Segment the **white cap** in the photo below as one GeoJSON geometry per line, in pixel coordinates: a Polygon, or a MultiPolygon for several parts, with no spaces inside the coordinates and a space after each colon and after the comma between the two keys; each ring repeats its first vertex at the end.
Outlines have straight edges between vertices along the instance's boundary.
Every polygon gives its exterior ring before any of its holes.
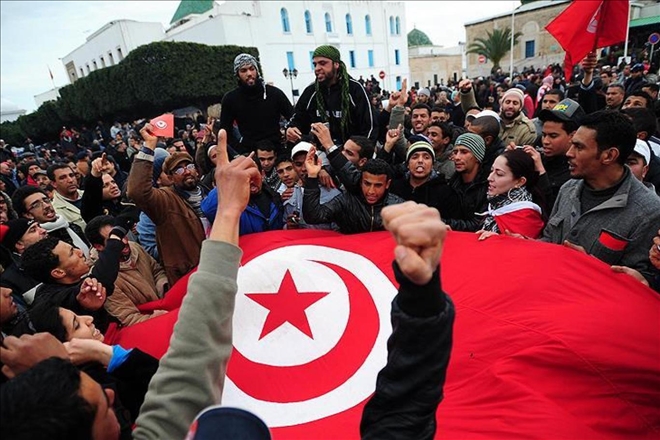
{"type": "Polygon", "coordinates": [[[650,148],[646,141],[640,139],[636,139],[636,144],[634,148],[634,152],[642,156],[643,157],[645,161],[645,165],[649,165],[651,158],[650,148]]]}
{"type": "Polygon", "coordinates": [[[474,118],[478,118],[484,116],[491,116],[497,119],[498,122],[500,122],[500,116],[495,112],[491,110],[482,110],[482,111],[476,114],[474,118]]]}
{"type": "Polygon", "coordinates": [[[308,153],[313,146],[311,143],[302,141],[304,142],[299,142],[292,150],[291,155],[292,160],[294,156],[299,153],[302,152],[308,153]]]}

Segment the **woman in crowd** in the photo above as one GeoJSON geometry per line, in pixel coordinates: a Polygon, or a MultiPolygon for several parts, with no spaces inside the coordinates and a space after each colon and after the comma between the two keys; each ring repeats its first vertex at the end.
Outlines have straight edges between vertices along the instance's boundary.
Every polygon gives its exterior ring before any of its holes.
{"type": "Polygon", "coordinates": [[[536,187],[539,176],[532,157],[521,148],[515,148],[505,152],[496,158],[488,178],[488,210],[484,213],[485,219],[481,230],[477,232],[480,240],[502,233],[517,233],[529,238],[538,238],[541,234],[546,220],[544,211],[538,203],[543,205],[542,198],[536,187]]]}

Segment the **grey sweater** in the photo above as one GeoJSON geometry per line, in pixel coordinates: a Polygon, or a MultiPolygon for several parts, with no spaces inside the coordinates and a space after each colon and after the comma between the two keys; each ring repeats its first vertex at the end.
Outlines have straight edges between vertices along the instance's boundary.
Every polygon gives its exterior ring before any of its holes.
{"type": "Polygon", "coordinates": [[[232,349],[232,320],[237,289],[236,279],[242,252],[240,248],[224,242],[205,240],[202,245],[200,261],[197,272],[191,276],[187,293],[180,310],[178,321],[175,326],[169,348],[152,380],[133,433],[134,439],[184,439],[196,415],[206,407],[220,403],[227,366],[232,349]]]}

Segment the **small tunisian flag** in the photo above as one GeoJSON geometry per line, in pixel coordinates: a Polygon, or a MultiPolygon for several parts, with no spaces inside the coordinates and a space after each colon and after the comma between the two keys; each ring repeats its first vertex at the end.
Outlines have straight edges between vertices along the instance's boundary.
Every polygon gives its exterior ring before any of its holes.
{"type": "Polygon", "coordinates": [[[151,120],[150,123],[153,127],[152,132],[155,136],[170,138],[174,137],[174,114],[164,114],[151,120]]]}
{"type": "Polygon", "coordinates": [[[557,40],[566,52],[565,61],[565,71],[566,79],[570,80],[573,66],[578,63],[591,51],[599,47],[604,47],[619,43],[625,40],[628,26],[629,0],[574,0],[565,10],[546,26],[547,31],[557,40]]]}

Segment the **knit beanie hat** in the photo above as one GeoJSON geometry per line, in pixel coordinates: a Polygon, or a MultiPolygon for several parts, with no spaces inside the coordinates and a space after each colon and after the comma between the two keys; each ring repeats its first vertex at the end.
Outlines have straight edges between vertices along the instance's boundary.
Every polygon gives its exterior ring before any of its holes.
{"type": "Polygon", "coordinates": [[[431,156],[434,161],[435,159],[435,153],[433,149],[432,145],[427,142],[422,141],[418,141],[410,145],[407,151],[406,156],[406,162],[407,164],[414,153],[420,151],[424,151],[428,152],[431,156]]]}
{"type": "Polygon", "coordinates": [[[6,229],[3,228],[1,236],[1,244],[14,253],[16,243],[21,240],[23,236],[34,222],[34,220],[30,220],[23,218],[12,220],[6,223],[6,229]]]}
{"type": "Polygon", "coordinates": [[[255,57],[249,54],[245,53],[241,53],[235,57],[234,62],[234,72],[236,76],[238,76],[238,72],[240,68],[246,65],[253,65],[259,77],[260,75],[257,61],[255,57]]]}
{"type": "Polygon", "coordinates": [[[524,101],[524,95],[523,91],[518,88],[514,87],[509,89],[503,94],[502,101],[506,100],[507,98],[512,99],[516,99],[520,100],[521,104],[521,106],[524,101]]]}
{"type": "Polygon", "coordinates": [[[313,57],[323,57],[328,58],[334,62],[341,62],[340,54],[339,50],[333,46],[327,45],[323,45],[316,48],[313,54],[313,57]]]}
{"type": "Polygon", "coordinates": [[[478,135],[471,133],[465,133],[460,135],[457,139],[455,143],[456,146],[462,146],[469,149],[480,163],[483,161],[485,154],[485,149],[486,151],[484,140],[478,135]]]}

